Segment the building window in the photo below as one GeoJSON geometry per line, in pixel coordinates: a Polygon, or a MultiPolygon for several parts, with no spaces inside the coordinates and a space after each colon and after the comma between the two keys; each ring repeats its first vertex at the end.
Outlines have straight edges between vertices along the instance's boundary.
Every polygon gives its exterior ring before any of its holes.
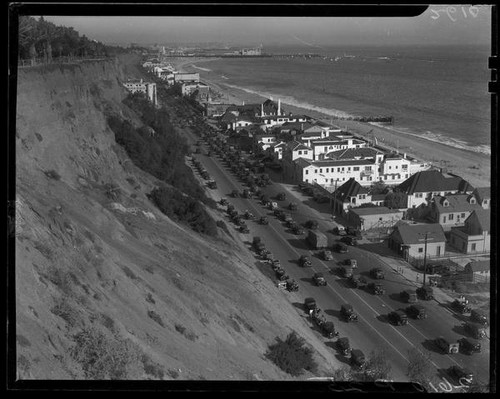
{"type": "Polygon", "coordinates": [[[392,169],[392,166],[389,166],[389,169],[392,169]]]}
{"type": "Polygon", "coordinates": [[[329,173],[329,168],[326,168],[326,173],[329,173]]]}
{"type": "Polygon", "coordinates": [[[309,170],[306,169],[305,172],[306,176],[309,172],[309,170]]]}
{"type": "Polygon", "coordinates": [[[422,248],[418,248],[418,253],[423,253],[424,249],[422,248]]]}
{"type": "Polygon", "coordinates": [[[450,219],[448,220],[453,220],[454,218],[454,214],[449,214],[448,218],[450,219]]]}
{"type": "Polygon", "coordinates": [[[322,173],[322,168],[320,168],[319,171],[319,173],[322,173]]]}
{"type": "Polygon", "coordinates": [[[461,213],[461,217],[464,218],[465,218],[465,213],[461,213]]]}
{"type": "Polygon", "coordinates": [[[304,155],[307,155],[308,153],[308,151],[304,151],[304,155]]]}
{"type": "Polygon", "coordinates": [[[318,173],[318,169],[314,169],[314,173],[318,173]]]}
{"type": "Polygon", "coordinates": [[[471,248],[472,251],[476,251],[476,243],[472,243],[471,248]]]}
{"type": "Polygon", "coordinates": [[[405,174],[405,178],[408,178],[408,174],[405,174]]]}
{"type": "Polygon", "coordinates": [[[353,167],[353,171],[359,171],[360,168],[358,167],[353,167]]]}
{"type": "Polygon", "coordinates": [[[302,151],[299,150],[298,153],[300,155],[302,155],[302,151]]]}

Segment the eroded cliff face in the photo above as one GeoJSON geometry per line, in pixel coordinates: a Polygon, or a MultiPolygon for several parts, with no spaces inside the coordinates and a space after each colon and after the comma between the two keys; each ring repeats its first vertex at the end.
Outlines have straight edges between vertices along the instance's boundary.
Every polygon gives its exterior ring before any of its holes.
{"type": "Polygon", "coordinates": [[[317,350],[317,360],[323,370],[332,367],[332,356],[290,303],[300,301],[299,297],[291,301],[256,269],[255,260],[241,241],[222,232],[217,239],[201,236],[173,222],[157,210],[145,196],[156,184],[154,178],[134,167],[107,127],[104,112],[112,110],[140,124],[135,114],[120,102],[127,95],[119,80],[125,79],[122,60],[40,68],[28,68],[18,71],[16,141],[16,236],[15,243],[17,367],[19,379],[71,379],[100,378],[149,379],[284,379],[290,378],[262,356],[277,335],[283,337],[294,329],[317,350]]]}

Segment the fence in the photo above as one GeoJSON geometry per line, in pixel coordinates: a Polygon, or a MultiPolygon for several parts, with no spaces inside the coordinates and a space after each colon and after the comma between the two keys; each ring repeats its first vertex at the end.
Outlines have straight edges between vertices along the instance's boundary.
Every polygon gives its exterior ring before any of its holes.
{"type": "Polygon", "coordinates": [[[42,65],[57,64],[71,64],[84,62],[89,61],[98,61],[111,60],[116,57],[83,57],[65,56],[60,57],[54,57],[50,59],[46,58],[38,58],[23,60],[25,59],[18,59],[18,68],[33,67],[42,65]]]}

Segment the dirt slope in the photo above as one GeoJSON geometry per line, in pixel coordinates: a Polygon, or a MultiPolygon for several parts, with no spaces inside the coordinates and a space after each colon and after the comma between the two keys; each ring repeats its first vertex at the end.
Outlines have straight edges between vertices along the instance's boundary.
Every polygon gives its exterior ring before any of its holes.
{"type": "MultiPolygon", "coordinates": [[[[16,170],[17,176],[15,257],[18,377],[22,379],[124,378],[131,379],[259,379],[279,380],[292,378],[264,358],[263,353],[276,336],[284,337],[294,329],[314,347],[322,376],[337,363],[332,352],[313,331],[297,309],[290,303],[300,301],[301,297],[279,291],[255,268],[255,260],[239,239],[222,233],[216,240],[201,236],[163,216],[145,197],[155,184],[155,179],[134,167],[106,126],[103,110],[109,107],[140,123],[131,110],[120,103],[127,93],[118,82],[125,78],[122,61],[23,69],[19,72],[16,126],[16,170]],[[110,193],[110,185],[120,189],[110,193]]],[[[135,70],[129,63],[127,72],[135,70]]]]}

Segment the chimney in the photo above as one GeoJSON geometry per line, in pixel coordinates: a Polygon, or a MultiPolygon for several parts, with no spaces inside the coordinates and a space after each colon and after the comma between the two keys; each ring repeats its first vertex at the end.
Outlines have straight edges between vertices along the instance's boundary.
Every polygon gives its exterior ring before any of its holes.
{"type": "Polygon", "coordinates": [[[261,105],[261,117],[263,117],[264,116],[263,103],[261,105]]]}
{"type": "Polygon", "coordinates": [[[280,99],[278,99],[278,110],[277,112],[278,116],[281,115],[281,106],[280,99]]]}

